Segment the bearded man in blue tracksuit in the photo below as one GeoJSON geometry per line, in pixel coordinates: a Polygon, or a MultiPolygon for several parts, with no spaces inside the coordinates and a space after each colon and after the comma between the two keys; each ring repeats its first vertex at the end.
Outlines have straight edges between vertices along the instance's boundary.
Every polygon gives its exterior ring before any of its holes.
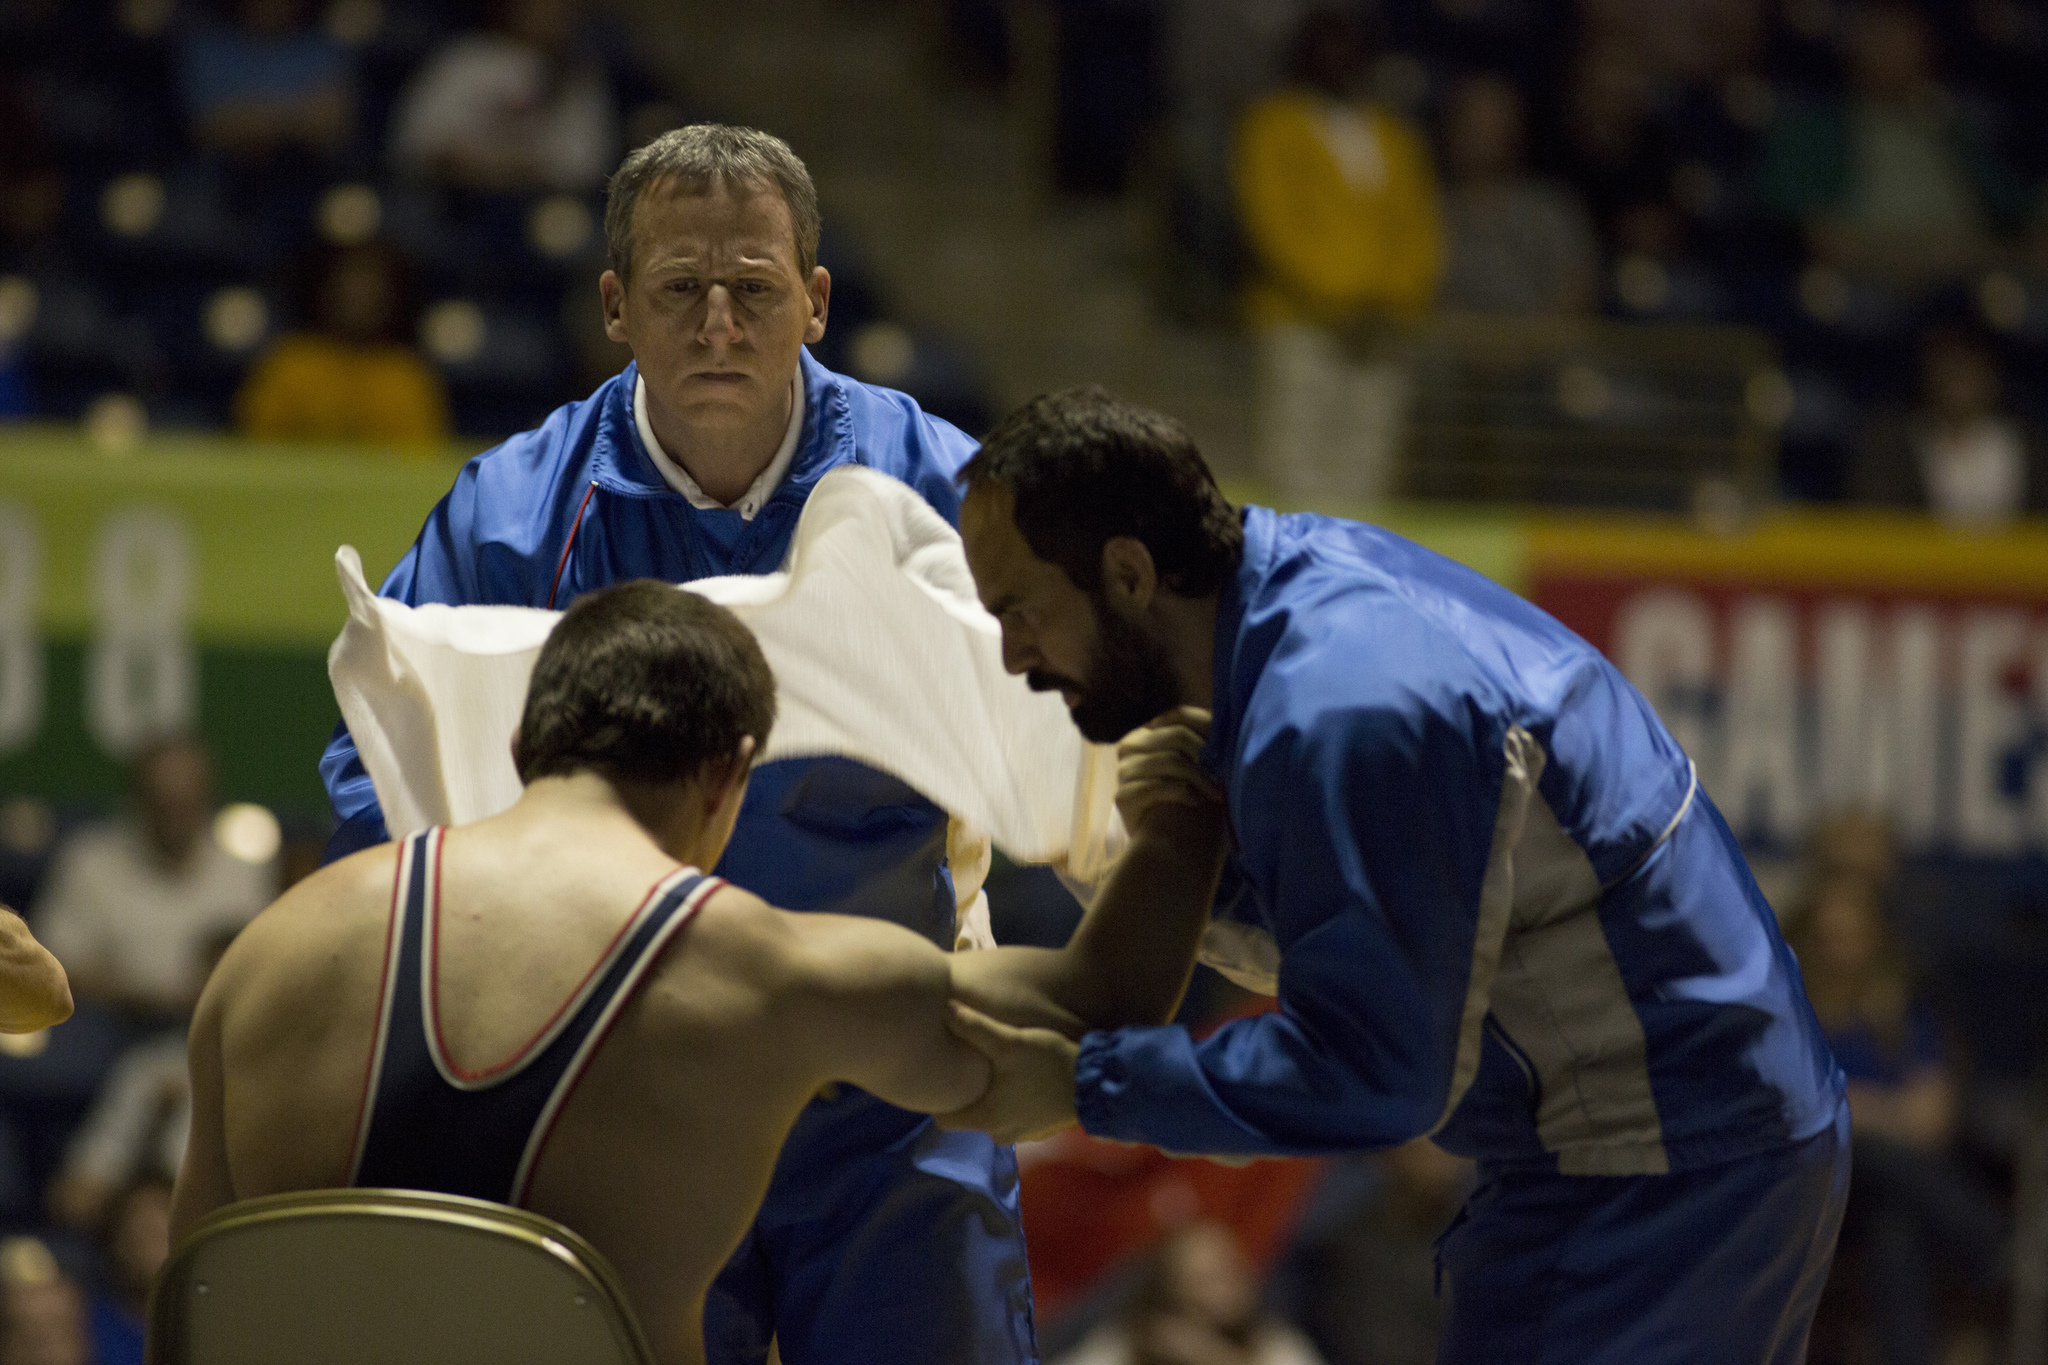
{"type": "MultiPolygon", "coordinates": [[[[815,264],[820,224],[815,193],[804,165],[778,138],[707,124],[671,132],[627,157],[611,184],[605,224],[611,265],[600,281],[609,335],[630,345],[636,361],[586,399],[469,462],[381,591],[404,602],[484,603],[563,608],[590,589],[641,576],[673,581],[778,570],[809,492],[827,468],[849,462],[876,468],[914,487],[950,522],[960,506],[955,476],[975,444],[904,397],[825,371],[803,348],[823,337],[831,278],[815,264]]],[[[978,1133],[952,1133],[850,1088],[811,1104],[790,1136],[757,1222],[712,1291],[706,1310],[707,1349],[714,1365],[763,1361],[772,1334],[787,1365],[922,1361],[1021,1365],[1036,1358],[1013,1153],[978,1133]]],[[[780,906],[894,919],[951,949],[956,901],[945,860],[947,816],[900,782],[848,760],[774,762],[757,768],[720,874],[780,906]]],[[[340,822],[330,857],[388,838],[372,787],[348,734],[339,730],[320,766],[340,822]]]]}
{"type": "Polygon", "coordinates": [[[1192,800],[1181,866],[1204,870],[1198,893],[1141,924],[1103,900],[1063,952],[1005,949],[961,959],[955,983],[982,1011],[958,1009],[955,1027],[992,1056],[997,1080],[979,1104],[945,1120],[1016,1138],[1077,1121],[1095,1135],[1196,1153],[1307,1154],[1386,1147],[1423,1136],[1479,1162],[1479,1187],[1438,1247],[1450,1299],[1440,1359],[1461,1362],[1791,1365],[1800,1360],[1841,1218],[1849,1155],[1845,1090],[1770,910],[1688,759],[1638,692],[1589,645],[1532,605],[1466,569],[1376,527],[1228,505],[1179,426],[1090,390],[1043,397],[1006,419],[967,468],[962,530],[980,596],[1002,623],[1006,664],[1037,688],[1061,690],[1084,734],[1125,741],[1124,780],[1192,800]],[[1218,965],[1278,995],[1276,1012],[1233,1022],[1202,1042],[1162,1025],[1199,942],[1218,965]]]}

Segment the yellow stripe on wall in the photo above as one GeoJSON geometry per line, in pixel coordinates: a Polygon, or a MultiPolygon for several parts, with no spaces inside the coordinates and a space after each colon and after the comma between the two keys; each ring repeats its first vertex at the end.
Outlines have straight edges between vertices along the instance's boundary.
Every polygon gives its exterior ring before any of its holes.
{"type": "Polygon", "coordinates": [[[2048,523],[2035,521],[1995,531],[1975,532],[1951,528],[1916,515],[1866,510],[1803,509],[1770,514],[1734,534],[1713,534],[1684,519],[1628,515],[1532,515],[1524,522],[1529,572],[1537,577],[1556,575],[1632,578],[1670,577],[1703,582],[1774,584],[1796,587],[2048,597],[2048,523]]]}

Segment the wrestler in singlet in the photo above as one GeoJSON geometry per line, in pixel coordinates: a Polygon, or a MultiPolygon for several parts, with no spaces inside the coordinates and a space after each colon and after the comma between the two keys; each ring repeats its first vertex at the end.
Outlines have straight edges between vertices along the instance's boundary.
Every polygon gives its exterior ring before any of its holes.
{"type": "Polygon", "coordinates": [[[440,847],[443,831],[437,827],[408,838],[400,853],[387,935],[378,1021],[359,1108],[349,1182],[352,1186],[424,1190],[522,1205],[555,1121],[608,1032],[672,939],[725,881],[682,866],[654,885],[574,991],[529,1041],[504,1061],[478,1072],[461,1069],[449,1056],[439,1010],[440,847]]]}
{"type": "MultiPolygon", "coordinates": [[[[872,918],[784,911],[696,869],[718,864],[746,799],[753,758],[773,726],[774,678],[756,640],[730,611],[662,582],[631,582],[583,594],[554,628],[536,660],[511,755],[524,787],[511,807],[463,826],[369,847],[298,882],[237,937],[203,992],[190,1032],[194,1119],[172,1207],[174,1240],[236,1200],[345,1184],[422,1189],[513,1203],[558,1220],[588,1239],[616,1269],[661,1365],[706,1365],[705,1294],[754,1221],[786,1137],[822,1085],[845,1081],[902,1110],[951,1113],[987,1090],[989,1062],[950,1033],[951,956],[913,930],[872,918]]],[[[897,1309],[909,1313],[925,1286],[904,1280],[897,1309]]],[[[843,1363],[844,1354],[785,1351],[785,1359],[843,1363]]]]}

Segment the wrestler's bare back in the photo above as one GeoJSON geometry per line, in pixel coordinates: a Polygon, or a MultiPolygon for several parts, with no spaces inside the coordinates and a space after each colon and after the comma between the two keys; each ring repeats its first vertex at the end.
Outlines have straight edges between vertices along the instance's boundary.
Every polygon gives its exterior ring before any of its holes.
{"type": "MultiPolygon", "coordinates": [[[[838,916],[785,914],[734,888],[717,891],[679,934],[593,1058],[538,1161],[527,1206],[584,1234],[619,1269],[662,1363],[702,1361],[702,1296],[753,1218],[787,1130],[822,1082],[847,1079],[906,1107],[951,1110],[979,1097],[988,1077],[985,1061],[946,1032],[947,956],[897,926],[838,916]]],[[[262,1194],[346,1184],[378,1002],[397,860],[395,844],[362,852],[311,877],[259,917],[237,941],[209,984],[193,1026],[194,1126],[174,1210],[174,1236],[221,1204],[262,1194]]],[[[515,1053],[567,999],[653,885],[677,867],[652,838],[617,812],[529,808],[525,801],[500,817],[446,832],[441,855],[441,1018],[451,1062],[465,1070],[489,1068],[515,1053]]]]}

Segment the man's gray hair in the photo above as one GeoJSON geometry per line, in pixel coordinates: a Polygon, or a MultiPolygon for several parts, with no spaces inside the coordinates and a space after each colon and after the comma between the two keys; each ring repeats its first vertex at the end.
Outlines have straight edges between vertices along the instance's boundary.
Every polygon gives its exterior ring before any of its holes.
{"type": "Polygon", "coordinates": [[[780,193],[791,217],[800,272],[807,281],[816,263],[821,220],[815,187],[804,163],[783,140],[763,131],[717,124],[697,124],[671,130],[628,154],[609,181],[605,226],[609,264],[622,279],[629,278],[633,252],[632,221],[639,197],[650,185],[665,184],[677,192],[694,195],[708,194],[719,188],[771,187],[780,193]]]}

